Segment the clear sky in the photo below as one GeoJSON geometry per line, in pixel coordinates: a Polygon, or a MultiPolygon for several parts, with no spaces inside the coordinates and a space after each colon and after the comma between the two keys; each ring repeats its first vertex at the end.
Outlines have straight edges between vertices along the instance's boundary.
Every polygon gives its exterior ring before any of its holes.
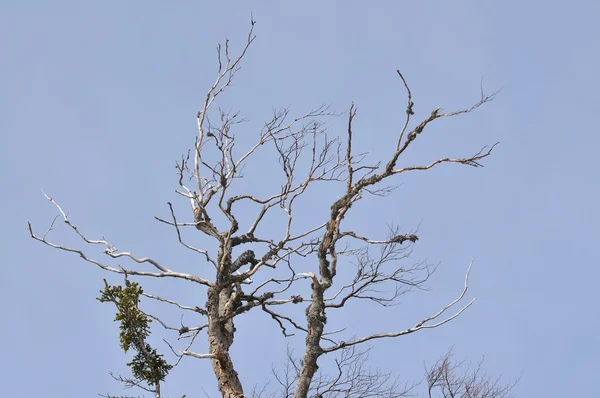
{"type": "MultiPolygon", "coordinates": [[[[253,11],[257,37],[233,86],[220,105],[239,109],[250,122],[243,127],[252,136],[274,107],[288,106],[297,114],[326,102],[344,112],[353,100],[359,110],[355,128],[356,144],[374,159],[386,157],[402,122],[405,93],[394,71],[400,67],[412,88],[417,120],[439,106],[455,111],[478,100],[481,78],[488,91],[502,90],[496,100],[470,115],[437,123],[422,136],[403,162],[424,163],[443,156],[469,156],[485,144],[502,143],[481,169],[452,165],[397,180],[401,187],[389,199],[364,201],[352,221],[373,235],[391,221],[409,231],[419,226],[420,239],[410,259],[441,264],[427,291],[405,296],[401,306],[383,311],[354,309],[338,319],[358,335],[406,328],[458,294],[469,260],[475,259],[469,296],[478,300],[463,316],[442,328],[376,344],[371,355],[372,365],[391,370],[406,382],[421,378],[423,369],[453,344],[457,356],[477,360],[485,353],[487,371],[510,381],[523,375],[514,392],[521,397],[600,397],[597,375],[600,352],[599,270],[597,253],[600,195],[597,158],[600,141],[597,125],[600,59],[598,19],[600,3],[593,1],[311,1],[209,2],[181,1],[0,1],[0,107],[2,206],[6,214],[0,233],[4,263],[0,284],[2,360],[0,376],[5,397],[78,397],[122,391],[107,373],[127,373],[111,306],[95,301],[106,274],[73,256],[50,249],[28,238],[25,221],[31,221],[38,232],[47,227],[57,211],[42,196],[40,187],[55,198],[84,232],[93,237],[105,236],[120,249],[163,260],[174,268],[188,256],[176,245],[174,232],[153,220],[153,215],[168,216],[167,201],[177,201],[174,162],[193,144],[196,113],[216,71],[215,46],[227,36],[236,49],[243,43],[253,11]]],[[[267,317],[250,315],[239,320],[235,356],[245,388],[268,381],[271,366],[281,363],[287,343],[297,347],[297,340],[286,341],[267,317]]],[[[163,387],[167,397],[198,397],[200,386],[215,397],[215,382],[207,361],[187,359],[163,387]]],[[[183,301],[204,303],[202,292],[178,291],[183,301]]],[[[54,241],[75,243],[64,228],[55,233],[54,241]]],[[[331,119],[331,134],[343,133],[343,119],[331,119]]],[[[151,292],[169,292],[157,283],[149,284],[151,292]]],[[[270,179],[268,165],[260,170],[270,179]]]]}

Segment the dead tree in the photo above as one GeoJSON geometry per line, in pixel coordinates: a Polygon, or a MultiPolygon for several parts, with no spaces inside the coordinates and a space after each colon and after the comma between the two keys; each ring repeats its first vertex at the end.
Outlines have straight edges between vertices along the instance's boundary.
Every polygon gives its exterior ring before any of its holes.
{"type": "MultiPolygon", "coordinates": [[[[368,364],[369,350],[358,351],[355,345],[341,350],[339,357],[334,359],[334,365],[329,373],[319,370],[311,381],[308,396],[323,398],[344,397],[348,398],[359,397],[383,397],[388,398],[411,397],[418,384],[402,384],[392,377],[393,373],[370,368],[368,364]]],[[[294,397],[295,388],[302,365],[302,361],[294,357],[292,352],[288,350],[286,363],[282,371],[272,370],[277,383],[277,391],[268,394],[264,390],[252,392],[252,397],[257,398],[268,397],[281,397],[290,398],[294,397]]]]}
{"type": "Polygon", "coordinates": [[[492,378],[486,374],[482,367],[483,359],[473,368],[465,360],[458,362],[453,362],[453,356],[452,349],[445,354],[432,366],[426,370],[426,377],[428,397],[431,398],[437,397],[476,398],[509,398],[513,396],[512,391],[517,381],[510,384],[505,384],[501,382],[500,378],[492,378]]]}
{"type": "MultiPolygon", "coordinates": [[[[197,135],[193,149],[176,164],[179,188],[175,191],[190,206],[180,217],[174,204],[168,202],[170,217],[155,217],[158,221],[171,227],[182,246],[198,255],[199,261],[210,266],[212,271],[200,274],[180,272],[151,258],[116,249],[107,239],[90,239],[68,218],[67,214],[51,196],[45,196],[58,210],[60,219],[88,246],[101,247],[107,260],[98,260],[83,249],[52,242],[48,237],[55,224],[42,234],[36,234],[29,223],[31,237],[53,248],[73,253],[106,271],[143,283],[143,278],[179,279],[206,290],[206,303],[187,305],[140,290],[135,307],[142,300],[154,300],[171,305],[174,309],[198,314],[205,319],[197,325],[182,327],[169,325],[150,313],[140,312],[189,342],[171,351],[177,356],[174,366],[186,357],[210,360],[222,397],[244,398],[244,391],[230,349],[235,340],[235,318],[251,311],[262,311],[270,316],[285,336],[296,333],[305,335],[304,353],[287,396],[299,397],[331,395],[345,378],[327,379],[317,375],[320,357],[341,352],[338,371],[349,370],[344,364],[346,353],[367,342],[398,337],[445,324],[464,312],[473,302],[462,303],[468,288],[469,264],[463,286],[454,300],[442,306],[438,312],[424,316],[406,329],[342,340],[326,325],[328,313],[341,310],[351,301],[366,300],[385,306],[394,304],[400,294],[425,282],[433,270],[429,265],[406,265],[407,249],[418,241],[417,235],[393,227],[376,238],[345,228],[344,219],[351,213],[353,205],[368,196],[385,196],[393,192],[392,182],[403,174],[427,170],[443,164],[454,163],[475,167],[491,153],[496,144],[462,158],[441,158],[427,164],[402,167],[397,162],[433,121],[472,112],[495,97],[483,93],[475,104],[462,110],[447,112],[438,107],[422,120],[413,124],[414,106],[409,86],[399,70],[396,76],[407,94],[406,109],[389,157],[376,164],[366,164],[365,156],[353,147],[353,123],[358,110],[353,103],[348,110],[345,132],[335,138],[326,133],[323,120],[333,114],[326,105],[292,118],[288,109],[275,110],[263,127],[254,143],[243,149],[235,128],[243,120],[238,114],[215,109],[217,100],[230,85],[255,37],[253,21],[247,39],[239,55],[231,56],[229,41],[218,47],[218,71],[216,79],[204,98],[202,108],[197,114],[197,135]],[[237,192],[235,183],[241,179],[244,166],[258,156],[263,156],[269,147],[277,157],[283,177],[279,189],[272,192],[237,192]],[[295,210],[309,187],[327,183],[339,191],[339,198],[328,205],[329,216],[310,227],[298,232],[298,215],[295,210]],[[270,236],[264,225],[271,213],[278,213],[283,219],[278,236],[270,236]],[[185,238],[195,229],[207,237],[207,247],[196,247],[185,238]],[[198,354],[192,347],[200,334],[206,332],[207,352],[198,354]],[[297,305],[305,306],[305,316],[290,315],[286,308],[297,305]],[[301,258],[314,264],[313,270],[298,269],[294,261],[301,258]],[[353,266],[354,277],[344,278],[337,274],[343,266],[346,271],[353,266]],[[250,222],[239,221],[240,215],[255,214],[250,222]],[[381,285],[392,285],[391,294],[382,294],[381,285]],[[130,265],[110,263],[128,260],[130,265]]],[[[133,379],[123,379],[131,386],[142,386],[160,397],[160,383],[170,368],[152,369],[153,364],[142,362],[139,374],[133,379]],[[144,379],[144,372],[160,376],[144,379]]],[[[138,334],[134,342],[143,354],[147,348],[138,334]]],[[[121,302],[111,296],[104,301],[121,302]]],[[[139,327],[131,322],[128,327],[139,327]]]]}

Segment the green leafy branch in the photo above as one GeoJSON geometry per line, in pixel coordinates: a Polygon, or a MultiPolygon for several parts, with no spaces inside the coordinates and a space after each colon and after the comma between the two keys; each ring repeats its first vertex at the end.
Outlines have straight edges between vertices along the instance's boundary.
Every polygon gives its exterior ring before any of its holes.
{"type": "Polygon", "coordinates": [[[165,378],[173,366],[167,363],[158,352],[145,341],[151,334],[150,327],[151,319],[139,309],[140,296],[144,290],[135,282],[130,282],[125,278],[125,288],[119,285],[111,286],[104,279],[105,287],[101,292],[101,296],[97,299],[101,302],[113,302],[118,310],[114,321],[120,322],[120,345],[126,354],[130,349],[137,351],[132,361],[126,364],[131,368],[134,377],[153,386],[158,386],[165,378]]]}

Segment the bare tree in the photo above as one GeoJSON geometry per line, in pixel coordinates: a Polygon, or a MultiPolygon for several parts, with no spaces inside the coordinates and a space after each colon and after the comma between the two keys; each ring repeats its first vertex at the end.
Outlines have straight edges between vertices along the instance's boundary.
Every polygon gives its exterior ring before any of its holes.
{"type": "MultiPolygon", "coordinates": [[[[400,384],[397,379],[393,379],[391,372],[387,372],[377,369],[373,369],[368,366],[368,358],[369,350],[360,351],[355,346],[342,349],[339,358],[334,358],[334,364],[331,375],[319,370],[311,382],[308,396],[313,397],[382,397],[391,398],[411,396],[416,384],[400,384]]],[[[282,372],[272,369],[279,388],[272,396],[294,398],[294,386],[297,382],[300,371],[302,367],[302,362],[294,357],[292,352],[288,351],[286,364],[282,372]]],[[[258,394],[253,395],[257,397],[266,396],[263,390],[258,394]]]]}
{"type": "MultiPolygon", "coordinates": [[[[118,249],[106,239],[90,239],[68,218],[67,214],[51,196],[45,196],[59,211],[59,217],[86,245],[101,247],[108,260],[98,260],[82,249],[52,242],[48,235],[56,226],[55,222],[42,234],[36,234],[29,223],[31,237],[53,248],[73,253],[106,271],[125,276],[126,288],[107,285],[100,300],[115,303],[121,325],[121,343],[125,350],[130,347],[136,350],[138,360],[131,363],[134,378],[117,378],[130,386],[140,386],[160,398],[160,384],[171,368],[187,357],[210,360],[222,397],[244,397],[244,390],[230,351],[235,338],[235,318],[250,311],[262,311],[271,317],[284,336],[300,333],[306,337],[302,359],[289,368],[287,378],[279,378],[283,395],[291,397],[324,396],[405,396],[410,390],[391,381],[388,373],[370,373],[365,367],[366,354],[355,351],[356,347],[375,340],[399,337],[425,329],[437,328],[457,317],[474,302],[462,303],[468,289],[469,263],[463,286],[455,299],[405,329],[344,340],[336,337],[339,331],[327,329],[327,313],[345,308],[350,301],[363,300],[385,306],[396,304],[401,293],[424,284],[435,268],[426,264],[406,265],[404,260],[419,237],[393,226],[378,237],[370,237],[344,227],[344,220],[354,204],[369,196],[386,196],[393,192],[392,180],[402,174],[427,170],[445,163],[455,163],[475,167],[491,153],[496,144],[462,158],[445,157],[427,164],[404,167],[397,166],[399,158],[435,120],[472,112],[495,97],[483,93],[475,104],[465,109],[449,112],[436,108],[423,120],[413,124],[414,106],[409,86],[399,70],[396,75],[407,93],[406,110],[389,158],[373,164],[367,164],[365,155],[353,147],[353,123],[358,110],[352,103],[347,114],[347,128],[343,135],[331,137],[325,130],[324,119],[334,114],[326,104],[294,118],[288,109],[274,110],[253,144],[245,147],[239,143],[236,126],[244,120],[236,113],[215,109],[217,100],[230,85],[255,37],[253,20],[245,44],[238,56],[232,56],[229,41],[217,48],[218,71],[216,79],[204,98],[202,109],[197,114],[197,135],[193,149],[176,163],[179,187],[175,192],[187,202],[187,215],[179,216],[173,203],[168,203],[170,217],[154,217],[160,222],[172,227],[179,243],[199,256],[199,261],[211,266],[212,271],[201,275],[177,271],[149,257],[141,257],[118,249]],[[243,176],[244,166],[258,156],[264,156],[267,146],[276,154],[283,178],[274,192],[240,192],[236,184],[243,176]],[[204,306],[182,304],[170,298],[151,294],[128,282],[132,278],[178,279],[205,289],[207,300],[204,306]],[[296,210],[309,187],[326,183],[339,191],[340,197],[331,203],[328,217],[305,229],[296,210]],[[194,326],[174,326],[139,308],[141,299],[166,303],[175,309],[201,315],[205,320],[194,326]],[[148,324],[153,320],[176,335],[185,345],[176,349],[167,341],[177,360],[168,365],[145,340],[149,333],[148,324]],[[318,374],[318,364],[323,355],[340,353],[333,376],[318,374]],[[205,248],[193,246],[186,237],[195,228],[209,239],[205,248]],[[272,213],[280,216],[279,235],[274,236],[264,225],[272,213]],[[201,332],[205,332],[208,351],[200,354],[192,349],[201,332]],[[299,269],[295,262],[299,258],[313,261],[318,273],[299,269]],[[354,277],[338,276],[339,263],[347,270],[353,265],[354,277]],[[304,304],[304,316],[287,308],[304,304]],[[128,259],[131,265],[111,264],[128,259]],[[254,214],[249,222],[244,220],[249,214],[254,214]]],[[[441,385],[435,380],[429,389],[441,385]]]]}
{"type": "Polygon", "coordinates": [[[483,359],[471,370],[471,365],[464,360],[459,362],[452,362],[453,353],[451,349],[445,354],[432,366],[426,370],[426,378],[429,398],[438,397],[451,398],[509,398],[513,396],[512,391],[517,382],[510,384],[505,384],[501,382],[500,378],[492,378],[485,373],[482,368],[483,359]]]}

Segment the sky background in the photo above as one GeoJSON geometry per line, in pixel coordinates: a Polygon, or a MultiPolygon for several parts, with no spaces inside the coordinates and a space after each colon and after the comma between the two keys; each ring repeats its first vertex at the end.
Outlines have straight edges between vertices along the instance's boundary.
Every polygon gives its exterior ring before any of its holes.
{"type": "MultiPolygon", "coordinates": [[[[472,114],[437,122],[424,132],[401,160],[401,165],[424,164],[443,156],[463,157],[477,152],[483,145],[502,142],[480,170],[454,164],[396,179],[399,189],[387,199],[367,198],[347,221],[366,234],[377,235],[391,222],[408,231],[419,228],[419,238],[409,261],[441,264],[428,283],[430,290],[406,295],[401,306],[389,309],[354,306],[334,319],[357,335],[406,329],[458,295],[469,260],[475,259],[468,298],[476,297],[476,305],[445,327],[374,344],[370,364],[391,371],[407,383],[422,378],[423,368],[452,346],[458,359],[466,357],[475,362],[485,354],[487,372],[509,382],[522,377],[514,391],[520,397],[600,397],[597,374],[600,351],[597,249],[600,195],[597,160],[600,141],[597,125],[600,59],[598,46],[600,3],[593,1],[479,1],[382,2],[344,1],[261,2],[141,1],[0,1],[0,107],[2,206],[6,214],[0,233],[4,263],[0,284],[2,363],[0,373],[4,395],[80,397],[105,393],[138,395],[137,391],[123,392],[108,372],[128,374],[111,306],[95,301],[106,274],[68,253],[55,251],[29,238],[25,223],[30,220],[37,232],[43,232],[57,213],[39,189],[53,196],[88,237],[105,237],[120,249],[162,260],[172,268],[187,267],[202,275],[202,263],[178,246],[174,231],[152,219],[154,215],[168,217],[167,201],[172,201],[184,218],[188,206],[174,192],[177,183],[174,162],[193,145],[197,112],[216,71],[215,45],[228,36],[235,50],[243,44],[253,12],[257,36],[232,87],[218,105],[239,110],[249,121],[238,132],[252,141],[274,107],[288,106],[297,115],[325,102],[344,113],[353,100],[359,111],[354,130],[356,148],[370,152],[369,160],[386,159],[402,123],[407,98],[394,69],[400,68],[412,88],[417,121],[440,105],[450,112],[478,101],[481,79],[487,91],[502,90],[497,99],[472,114]]],[[[233,354],[246,390],[271,380],[270,369],[283,363],[286,346],[299,347],[302,338],[285,340],[274,322],[259,313],[240,317],[233,354]]],[[[216,385],[208,361],[188,359],[170,375],[163,389],[165,397],[216,395],[216,385]]],[[[183,285],[148,282],[148,292],[171,293],[189,305],[204,304],[203,291],[183,285]]],[[[326,187],[305,204],[315,217],[326,212],[337,190],[326,187]]],[[[277,177],[266,158],[258,161],[255,176],[242,181],[245,187],[277,177]]],[[[59,243],[79,244],[64,227],[51,236],[59,243]]],[[[329,119],[330,135],[344,134],[344,117],[329,119]]],[[[308,271],[314,264],[299,264],[308,271]]],[[[195,350],[204,353],[203,342],[195,350]]]]}

